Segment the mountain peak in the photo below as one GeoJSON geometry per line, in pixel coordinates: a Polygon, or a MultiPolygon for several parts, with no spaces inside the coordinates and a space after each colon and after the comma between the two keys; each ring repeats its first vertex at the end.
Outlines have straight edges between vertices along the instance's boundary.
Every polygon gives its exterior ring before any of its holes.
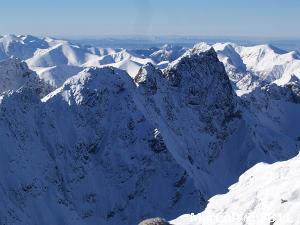
{"type": "Polygon", "coordinates": [[[114,83],[119,81],[126,82],[131,82],[129,75],[123,70],[112,67],[106,67],[100,68],[92,67],[84,70],[77,75],[72,77],[68,80],[67,79],[66,84],[76,84],[83,85],[90,88],[96,89],[101,86],[105,85],[110,86],[108,85],[113,85],[114,83]]]}
{"type": "Polygon", "coordinates": [[[32,71],[28,68],[27,64],[19,59],[15,58],[11,58],[4,60],[0,61],[0,77],[1,81],[0,88],[0,92],[3,92],[9,90],[16,90],[26,83],[27,82],[37,77],[37,75],[32,71]]]}
{"type": "MultiPolygon", "coordinates": [[[[218,56],[213,48],[209,48],[208,50],[199,52],[197,48],[191,51],[191,54],[188,54],[175,63],[169,66],[164,72],[165,75],[169,81],[172,86],[179,86],[181,82],[186,82],[198,89],[203,91],[209,94],[207,90],[214,84],[222,85],[222,89],[228,90],[228,93],[231,92],[231,85],[223,64],[218,60],[218,56]]],[[[216,91],[216,89],[213,90],[216,91]]]]}

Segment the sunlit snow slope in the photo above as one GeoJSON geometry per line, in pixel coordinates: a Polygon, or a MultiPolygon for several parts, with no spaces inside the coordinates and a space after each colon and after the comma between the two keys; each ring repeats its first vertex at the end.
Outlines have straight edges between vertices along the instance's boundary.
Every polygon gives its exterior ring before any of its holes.
{"type": "Polygon", "coordinates": [[[229,192],[223,195],[218,195],[210,199],[207,207],[204,212],[196,215],[184,215],[170,222],[175,225],[246,225],[263,224],[267,225],[271,224],[282,225],[295,225],[300,224],[300,217],[299,213],[300,209],[300,157],[298,156],[285,162],[281,162],[270,165],[262,163],[258,164],[243,174],[237,183],[231,186],[229,192]]]}

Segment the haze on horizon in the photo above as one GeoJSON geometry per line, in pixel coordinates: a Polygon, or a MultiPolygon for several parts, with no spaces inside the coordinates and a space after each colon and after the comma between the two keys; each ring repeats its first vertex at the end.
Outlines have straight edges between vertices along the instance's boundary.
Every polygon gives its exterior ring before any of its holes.
{"type": "Polygon", "coordinates": [[[300,30],[297,25],[300,20],[300,2],[296,0],[277,1],[271,0],[254,0],[250,1],[232,0],[212,0],[208,1],[202,0],[188,0],[182,1],[166,0],[162,1],[156,0],[117,0],[113,1],[103,0],[72,1],[50,0],[32,0],[22,1],[12,0],[1,2],[2,11],[0,15],[1,24],[0,34],[21,34],[75,36],[134,35],[143,35],[147,36],[158,35],[180,35],[215,36],[234,36],[288,38],[300,38],[300,30]]]}

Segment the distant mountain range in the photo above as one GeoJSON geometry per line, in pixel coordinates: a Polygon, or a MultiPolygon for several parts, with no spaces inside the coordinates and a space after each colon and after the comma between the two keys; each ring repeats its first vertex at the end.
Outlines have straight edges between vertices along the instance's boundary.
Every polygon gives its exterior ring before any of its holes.
{"type": "Polygon", "coordinates": [[[220,43],[224,43],[228,42],[235,43],[239,45],[247,46],[262,45],[267,43],[278,47],[287,51],[294,51],[292,50],[300,51],[300,38],[291,38],[287,39],[281,38],[275,38],[243,37],[232,37],[228,36],[223,37],[205,36],[182,36],[178,35],[176,36],[115,36],[109,37],[111,36],[88,37],[84,36],[72,37],[62,37],[62,39],[69,40],[75,43],[89,45],[106,48],[120,48],[133,49],[140,48],[144,49],[154,47],[160,47],[167,43],[173,45],[180,45],[186,47],[192,47],[195,43],[204,42],[211,44],[220,43]]]}

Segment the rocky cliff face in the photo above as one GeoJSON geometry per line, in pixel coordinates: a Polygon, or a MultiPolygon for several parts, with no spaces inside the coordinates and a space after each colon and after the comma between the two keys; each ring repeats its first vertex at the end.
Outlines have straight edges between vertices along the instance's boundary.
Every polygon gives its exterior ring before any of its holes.
{"type": "Polygon", "coordinates": [[[174,217],[183,211],[187,212],[199,209],[201,199],[200,192],[195,188],[192,180],[176,162],[166,148],[158,130],[148,122],[136,106],[131,95],[133,84],[127,74],[120,70],[109,68],[87,70],[66,82],[62,87],[41,100],[37,94],[30,88],[23,88],[14,93],[3,95],[1,99],[0,116],[1,156],[1,193],[2,205],[0,211],[1,224],[62,224],[121,224],[134,224],[142,218],[150,217],[158,214],[162,216],[174,217]]]}
{"type": "MultiPolygon", "coordinates": [[[[175,63],[162,72],[149,65],[145,66],[135,78],[138,88],[136,99],[144,114],[161,132],[167,147],[177,161],[187,172],[194,179],[196,187],[202,190],[206,197],[225,191],[229,185],[235,181],[242,172],[256,163],[262,161],[270,162],[291,157],[298,152],[292,135],[284,137],[286,133],[276,130],[271,126],[274,122],[260,117],[257,115],[263,103],[258,103],[257,109],[249,108],[249,102],[255,104],[252,98],[259,98],[257,94],[249,95],[240,98],[234,94],[223,64],[219,61],[217,55],[213,49],[201,48],[194,48],[175,63]],[[283,151],[286,144],[290,143],[288,149],[283,151]]],[[[275,95],[258,88],[265,98],[264,103],[269,104],[268,94],[275,95]]],[[[292,91],[275,85],[280,90],[290,96],[292,91]]],[[[294,116],[289,118],[281,114],[286,120],[293,120],[294,116]]],[[[294,102],[291,107],[300,108],[294,102]]],[[[277,111],[283,109],[280,104],[277,111]]]]}
{"type": "Polygon", "coordinates": [[[8,91],[13,91],[17,90],[22,87],[25,86],[34,88],[40,96],[44,96],[51,91],[51,90],[50,86],[38,78],[37,74],[29,69],[26,63],[21,61],[21,60],[14,58],[10,58],[5,60],[0,61],[0,93],[8,91]]]}

